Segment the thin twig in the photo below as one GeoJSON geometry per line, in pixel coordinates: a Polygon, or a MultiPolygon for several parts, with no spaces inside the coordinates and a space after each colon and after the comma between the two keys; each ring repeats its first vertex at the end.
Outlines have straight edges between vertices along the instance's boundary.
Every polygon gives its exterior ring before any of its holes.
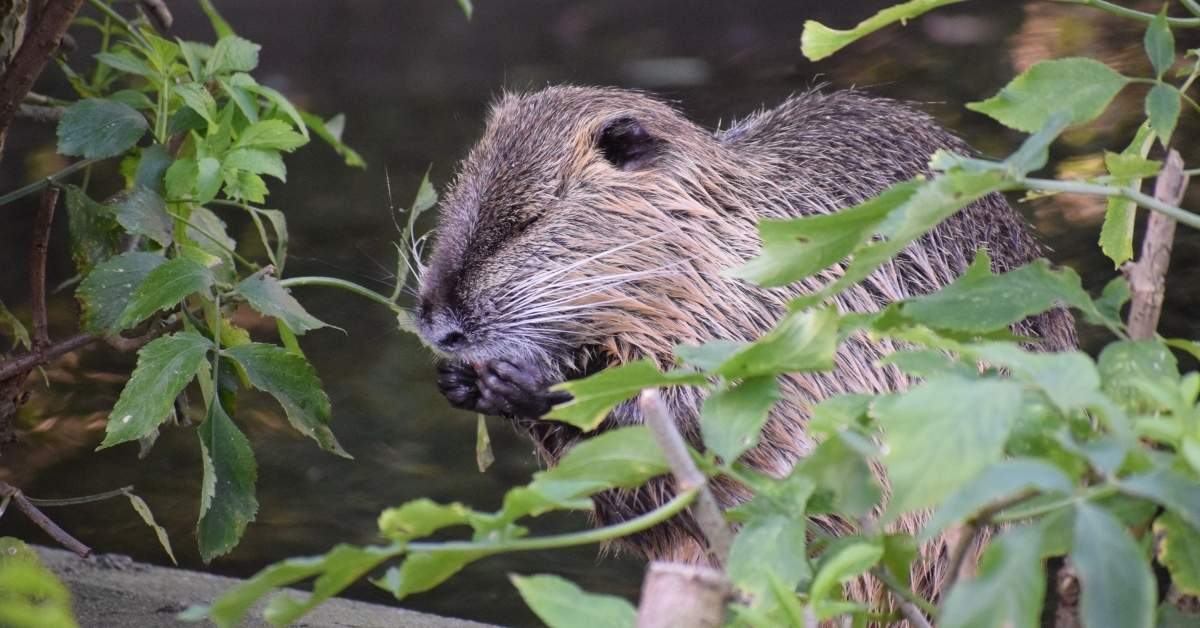
{"type": "Polygon", "coordinates": [[[45,3],[0,82],[0,152],[3,148],[3,140],[20,104],[47,63],[56,52],[62,38],[84,0],[59,0],[45,3]]]}
{"type": "Polygon", "coordinates": [[[930,622],[914,604],[908,602],[900,603],[899,610],[914,628],[932,628],[930,622]]]}
{"type": "Polygon", "coordinates": [[[657,390],[652,389],[642,392],[639,401],[640,410],[664,455],[678,483],[677,490],[701,489],[694,509],[697,523],[707,539],[710,551],[720,567],[727,563],[732,541],[732,533],[716,500],[707,484],[707,478],[696,465],[666,406],[657,390]]]}
{"type": "Polygon", "coordinates": [[[43,123],[57,123],[63,116],[66,110],[65,107],[32,105],[23,103],[19,105],[16,115],[17,117],[43,123]]]}
{"type": "Polygon", "coordinates": [[[900,600],[901,604],[906,603],[913,605],[936,619],[937,609],[933,604],[919,596],[898,580],[886,568],[876,567],[871,570],[871,574],[875,577],[900,600]]]}
{"type": "Polygon", "coordinates": [[[42,350],[49,345],[46,299],[46,268],[52,223],[59,196],[59,188],[49,186],[43,193],[34,226],[30,257],[30,288],[33,330],[32,351],[42,350]]]}
{"type": "Polygon", "coordinates": [[[4,205],[37,192],[46,187],[56,183],[66,177],[99,161],[99,159],[82,159],[61,170],[18,189],[0,196],[0,206],[4,205]]]}
{"type": "Polygon", "coordinates": [[[161,0],[140,0],[140,3],[159,28],[161,30],[169,30],[173,23],[173,17],[165,3],[161,0]]]}
{"type": "Polygon", "coordinates": [[[963,569],[972,546],[982,531],[992,523],[992,518],[999,513],[1030,498],[1038,493],[1033,490],[1025,490],[1002,500],[997,501],[981,510],[964,525],[964,530],[952,552],[946,581],[941,589],[948,592],[952,587],[962,576],[963,569]]]}
{"type": "Polygon", "coordinates": [[[81,333],[55,342],[39,351],[33,351],[13,357],[0,363],[0,383],[17,375],[26,373],[39,366],[59,357],[93,342],[99,337],[89,333],[81,333]]]}
{"type": "Polygon", "coordinates": [[[36,525],[49,535],[62,546],[85,558],[92,554],[92,550],[87,546],[73,537],[40,511],[20,490],[0,480],[0,495],[12,500],[23,513],[36,525]]]}
{"type": "MultiPolygon", "coordinates": [[[[1155,335],[1163,304],[1165,289],[1164,277],[1169,265],[1177,222],[1170,216],[1153,212],[1149,218],[1138,261],[1124,267],[1132,295],[1128,321],[1129,336],[1134,340],[1151,338],[1155,335]]],[[[1172,149],[1156,181],[1155,196],[1157,200],[1169,205],[1179,205],[1186,190],[1188,178],[1183,172],[1183,162],[1178,152],[1172,149]]]]}

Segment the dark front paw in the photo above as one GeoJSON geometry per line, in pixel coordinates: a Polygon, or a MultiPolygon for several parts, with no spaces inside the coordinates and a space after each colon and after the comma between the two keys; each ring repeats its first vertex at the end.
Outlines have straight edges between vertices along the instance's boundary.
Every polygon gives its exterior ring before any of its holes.
{"type": "Polygon", "coordinates": [[[460,362],[443,362],[437,365],[439,389],[453,407],[471,411],[478,411],[477,406],[480,398],[479,379],[475,368],[471,364],[460,362]]]}
{"type": "Polygon", "coordinates": [[[548,390],[549,384],[535,372],[508,361],[496,360],[477,368],[469,364],[448,362],[439,365],[439,387],[453,407],[486,414],[516,416],[535,418],[543,416],[555,405],[572,399],[568,393],[548,390]]]}

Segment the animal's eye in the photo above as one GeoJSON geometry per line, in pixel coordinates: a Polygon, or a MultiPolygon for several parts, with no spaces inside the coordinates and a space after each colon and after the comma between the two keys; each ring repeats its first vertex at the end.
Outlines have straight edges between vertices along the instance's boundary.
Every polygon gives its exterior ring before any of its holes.
{"type": "Polygon", "coordinates": [[[517,228],[518,232],[524,232],[541,218],[541,214],[535,214],[529,216],[525,218],[518,224],[517,228]]]}
{"type": "Polygon", "coordinates": [[[597,139],[597,147],[609,163],[622,170],[628,171],[640,169],[651,165],[662,151],[664,141],[653,136],[633,117],[623,117],[611,121],[602,128],[597,139]]]}

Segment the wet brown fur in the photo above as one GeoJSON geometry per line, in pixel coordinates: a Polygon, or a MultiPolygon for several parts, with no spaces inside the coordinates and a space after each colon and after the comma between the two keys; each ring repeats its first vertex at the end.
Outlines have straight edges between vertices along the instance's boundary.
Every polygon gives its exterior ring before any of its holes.
{"type": "MultiPolygon", "coordinates": [[[[548,383],[648,356],[669,367],[674,346],[717,339],[752,340],[772,328],[792,296],[814,290],[839,274],[836,267],[787,289],[766,290],[726,276],[722,271],[742,264],[758,252],[757,220],[834,212],[874,196],[889,185],[926,172],[929,156],[940,147],[967,154],[970,149],[926,114],[896,102],[852,91],[803,93],[715,132],[689,121],[669,105],[644,93],[615,89],[556,87],[528,94],[505,94],[493,107],[483,137],[464,162],[445,200],[430,267],[422,271],[422,294],[441,290],[454,303],[470,333],[470,345],[453,356],[466,362],[502,358],[533,363],[548,383]],[[596,147],[606,123],[632,117],[657,141],[651,162],[629,170],[614,168],[596,147]]],[[[1019,216],[1000,195],[992,194],[950,218],[836,301],[842,311],[870,312],[889,302],[932,291],[951,281],[965,269],[979,246],[988,249],[995,272],[1005,271],[1038,257],[1043,251],[1019,216]]],[[[757,446],[743,460],[773,475],[783,475],[816,445],[805,429],[809,404],[839,393],[901,390],[912,383],[900,371],[876,363],[893,347],[854,336],[838,351],[836,371],[780,378],[784,401],[777,404],[757,446]]],[[[629,545],[648,557],[692,561],[706,560],[692,521],[684,517],[634,538],[629,545]]],[[[635,491],[608,492],[596,498],[596,519],[603,524],[625,520],[664,502],[670,495],[669,481],[661,480],[635,491]]],[[[530,434],[541,457],[551,465],[582,435],[567,425],[531,417],[513,417],[519,427],[530,434]]],[[[1055,351],[1075,345],[1072,319],[1061,309],[1025,321],[1017,331],[1044,338],[1041,347],[1055,351]]],[[[667,390],[668,403],[686,438],[699,445],[698,413],[703,393],[690,387],[667,390]]],[[[947,561],[947,543],[940,538],[922,549],[927,561],[913,574],[916,589],[935,596],[947,561]]],[[[601,429],[641,422],[636,406],[626,402],[608,417],[601,429]]],[[[721,503],[731,507],[747,498],[737,485],[722,481],[716,486],[721,503]]],[[[850,585],[847,594],[856,599],[877,599],[878,586],[864,579],[850,585]]],[[[835,518],[813,522],[836,534],[850,529],[835,518]]],[[[920,526],[918,516],[900,523],[909,530],[920,526]]]]}

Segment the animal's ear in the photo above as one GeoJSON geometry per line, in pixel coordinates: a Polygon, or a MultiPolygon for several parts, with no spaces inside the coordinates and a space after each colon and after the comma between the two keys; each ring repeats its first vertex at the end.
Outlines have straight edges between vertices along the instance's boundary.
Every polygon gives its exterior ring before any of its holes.
{"type": "Polygon", "coordinates": [[[664,141],[650,134],[639,121],[632,117],[621,117],[608,122],[601,128],[597,140],[597,146],[606,160],[618,169],[629,171],[641,169],[651,165],[662,152],[664,145],[664,141]]]}

